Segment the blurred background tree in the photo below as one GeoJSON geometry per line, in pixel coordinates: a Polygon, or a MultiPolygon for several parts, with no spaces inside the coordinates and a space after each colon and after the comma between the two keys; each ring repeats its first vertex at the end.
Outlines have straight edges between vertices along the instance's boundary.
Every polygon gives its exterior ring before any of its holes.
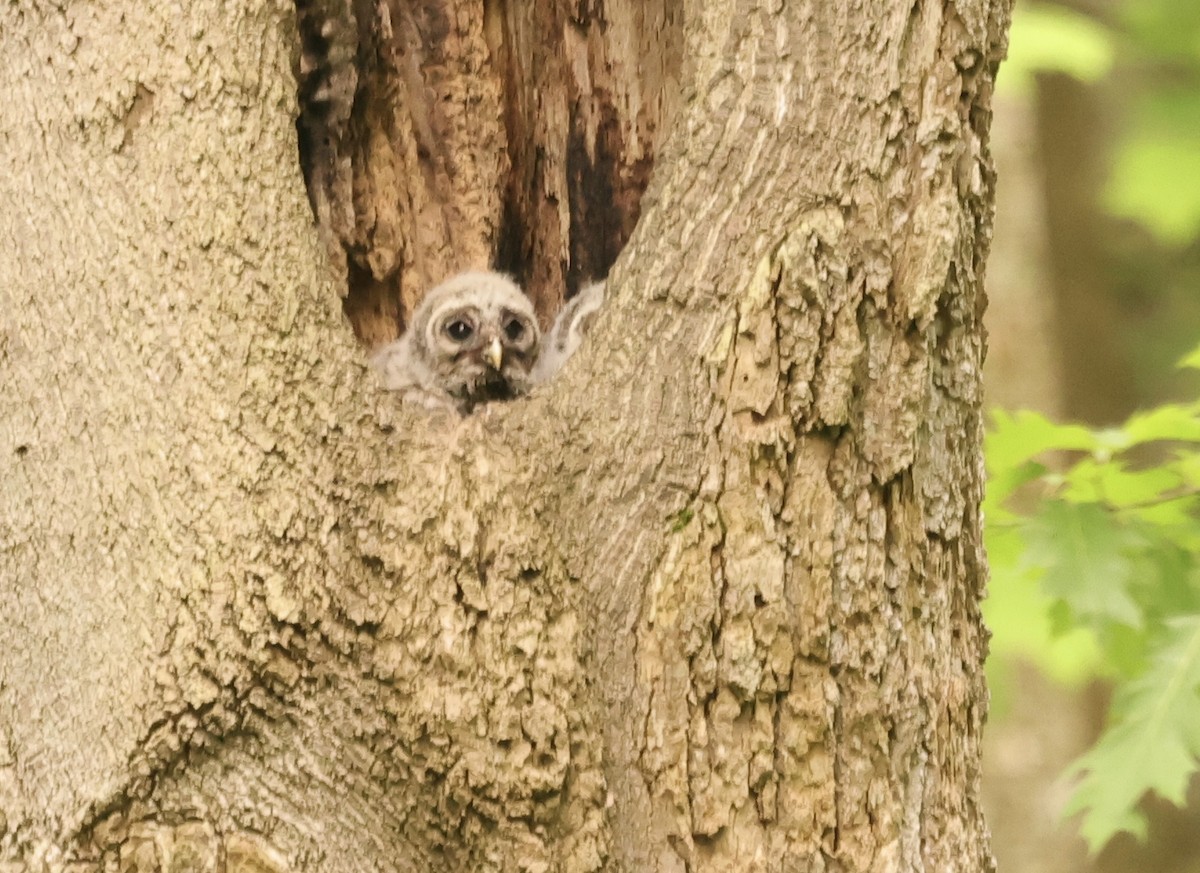
{"type": "Polygon", "coordinates": [[[999,182],[995,244],[989,266],[991,348],[987,375],[990,404],[1001,410],[1032,410],[1039,414],[996,413],[988,445],[990,479],[987,514],[993,575],[987,612],[994,635],[991,665],[993,705],[986,774],[990,817],[1001,871],[1200,871],[1200,781],[1194,777],[1200,736],[1200,357],[1176,367],[1200,341],[1200,8],[1196,0],[1111,0],[1055,4],[1018,2],[993,130],[999,182]],[[1088,427],[1056,426],[1051,421],[1079,420],[1088,427]]]}

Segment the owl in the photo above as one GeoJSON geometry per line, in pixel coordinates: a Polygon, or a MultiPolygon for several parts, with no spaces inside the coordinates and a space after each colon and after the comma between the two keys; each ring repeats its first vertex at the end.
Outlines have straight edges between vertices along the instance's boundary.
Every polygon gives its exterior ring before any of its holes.
{"type": "Polygon", "coordinates": [[[404,392],[406,398],[431,407],[450,405],[466,415],[479,403],[512,398],[526,393],[533,385],[532,372],[540,349],[540,333],[532,304],[519,287],[503,274],[481,271],[460,273],[432,289],[416,308],[409,327],[401,338],[378,349],[371,357],[386,389],[404,392]]]}
{"type": "Polygon", "coordinates": [[[589,283],[563,307],[542,344],[540,353],[532,373],[533,383],[540,384],[548,381],[560,370],[567,360],[578,348],[589,331],[604,300],[606,287],[605,281],[589,283]]]}

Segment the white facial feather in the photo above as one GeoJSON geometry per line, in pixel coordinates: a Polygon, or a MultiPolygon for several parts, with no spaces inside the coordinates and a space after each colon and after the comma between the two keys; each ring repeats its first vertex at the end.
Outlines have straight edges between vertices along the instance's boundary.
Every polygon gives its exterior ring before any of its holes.
{"type": "Polygon", "coordinates": [[[403,392],[406,398],[429,406],[450,405],[466,413],[479,403],[510,398],[526,393],[532,385],[532,373],[540,347],[540,334],[532,304],[516,284],[501,274],[481,271],[461,273],[432,289],[416,308],[410,326],[401,338],[378,349],[370,357],[386,389],[403,392]]]}

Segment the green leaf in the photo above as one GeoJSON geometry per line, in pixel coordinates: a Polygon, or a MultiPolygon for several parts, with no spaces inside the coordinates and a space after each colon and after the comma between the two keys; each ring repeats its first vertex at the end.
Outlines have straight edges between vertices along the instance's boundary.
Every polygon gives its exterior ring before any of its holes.
{"type": "Polygon", "coordinates": [[[1111,514],[1096,504],[1075,504],[1060,500],[1046,501],[1025,527],[1024,534],[1028,549],[1024,559],[1027,565],[1043,569],[1042,585],[1048,595],[1061,599],[1079,619],[1102,626],[1105,621],[1114,621],[1136,628],[1142,624],[1141,611],[1128,592],[1131,581],[1132,563],[1124,552],[1138,543],[1132,532],[1118,525],[1111,514]]]}
{"type": "Polygon", "coordinates": [[[1030,90],[1033,75],[1042,72],[1062,72],[1085,82],[1095,81],[1105,75],[1112,66],[1114,52],[1111,33],[1096,20],[1060,6],[1045,4],[1026,5],[1020,4],[1014,9],[1010,33],[1008,58],[1002,68],[1000,85],[1003,89],[1018,92],[1030,90]]]}
{"type": "Polygon", "coordinates": [[[992,567],[992,576],[983,606],[984,618],[992,634],[989,650],[989,683],[995,677],[1001,661],[1023,659],[1030,661],[1054,680],[1069,686],[1078,686],[1101,675],[1102,658],[1094,632],[1078,625],[1062,634],[1054,633],[1049,616],[1049,600],[1039,586],[1033,573],[1016,565],[1020,550],[1020,538],[1015,531],[1006,531],[998,536],[988,536],[988,549],[992,567]],[[1004,557],[1012,556],[1013,561],[995,560],[997,552],[1004,557]]]}
{"type": "Polygon", "coordinates": [[[1110,622],[1097,634],[1099,644],[1104,654],[1103,666],[1107,673],[1115,677],[1118,682],[1131,680],[1144,673],[1148,666],[1147,637],[1146,629],[1134,629],[1121,624],[1110,622]]]}
{"type": "Polygon", "coordinates": [[[1178,500],[1171,501],[1169,505],[1184,515],[1193,527],[1200,529],[1200,523],[1191,512],[1200,504],[1200,452],[1182,452],[1167,464],[1173,473],[1179,477],[1181,485],[1178,500]]]}
{"type": "Polygon", "coordinates": [[[1017,517],[1003,507],[1004,502],[1022,486],[1040,479],[1045,480],[1047,469],[1044,465],[1030,460],[1004,472],[997,470],[989,476],[985,495],[984,508],[988,518],[994,520],[1007,520],[1017,517]]]}
{"type": "Polygon", "coordinates": [[[1074,466],[1065,476],[1066,487],[1062,496],[1074,503],[1100,503],[1118,509],[1153,503],[1180,486],[1182,480],[1177,472],[1164,465],[1135,470],[1129,469],[1117,460],[1098,461],[1087,457],[1074,466]]]}
{"type": "Polygon", "coordinates": [[[1113,707],[1113,721],[1098,743],[1072,766],[1073,772],[1084,774],[1068,803],[1067,815],[1083,811],[1081,833],[1094,852],[1121,830],[1145,837],[1145,820],[1135,807],[1148,790],[1179,806],[1183,802],[1189,778],[1196,769],[1200,749],[1200,616],[1192,615],[1171,620],[1152,657],[1150,669],[1140,678],[1121,687],[1113,707]]]}
{"type": "Polygon", "coordinates": [[[1035,412],[1023,410],[1012,413],[997,409],[992,411],[992,426],[985,438],[985,452],[989,474],[1007,473],[1047,451],[1056,450],[1093,451],[1097,445],[1097,438],[1088,428],[1078,425],[1059,425],[1035,412]]]}
{"type": "Polygon", "coordinates": [[[1134,578],[1136,582],[1130,592],[1142,607],[1143,613],[1151,623],[1159,624],[1185,614],[1200,613],[1200,588],[1197,584],[1196,550],[1181,547],[1167,537],[1159,537],[1148,543],[1147,547],[1131,557],[1135,561],[1134,578]]]}
{"type": "Polygon", "coordinates": [[[1177,364],[1181,367],[1189,368],[1200,369],[1200,346],[1197,346],[1177,364]]]}
{"type": "Polygon", "coordinates": [[[1129,446],[1159,441],[1200,442],[1200,407],[1194,404],[1167,404],[1151,410],[1133,415],[1121,430],[1130,439],[1129,446]]]}

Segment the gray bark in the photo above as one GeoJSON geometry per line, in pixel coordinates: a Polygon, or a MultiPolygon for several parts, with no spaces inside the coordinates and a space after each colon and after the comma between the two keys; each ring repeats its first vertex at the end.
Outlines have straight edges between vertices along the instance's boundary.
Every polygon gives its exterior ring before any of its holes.
{"type": "Polygon", "coordinates": [[[13,105],[0,119],[0,285],[6,292],[0,344],[0,587],[0,807],[7,816],[0,857],[48,868],[529,871],[986,870],[992,864],[979,804],[979,736],[985,711],[979,461],[982,273],[991,223],[992,175],[986,147],[992,82],[1003,46],[1008,4],[829,6],[684,3],[680,82],[638,223],[609,281],[613,299],[587,346],[546,391],[465,419],[424,415],[374,390],[343,318],[295,164],[292,10],[287,6],[203,3],[178,11],[143,3],[63,9],[39,2],[4,7],[0,75],[13,105]]]}

